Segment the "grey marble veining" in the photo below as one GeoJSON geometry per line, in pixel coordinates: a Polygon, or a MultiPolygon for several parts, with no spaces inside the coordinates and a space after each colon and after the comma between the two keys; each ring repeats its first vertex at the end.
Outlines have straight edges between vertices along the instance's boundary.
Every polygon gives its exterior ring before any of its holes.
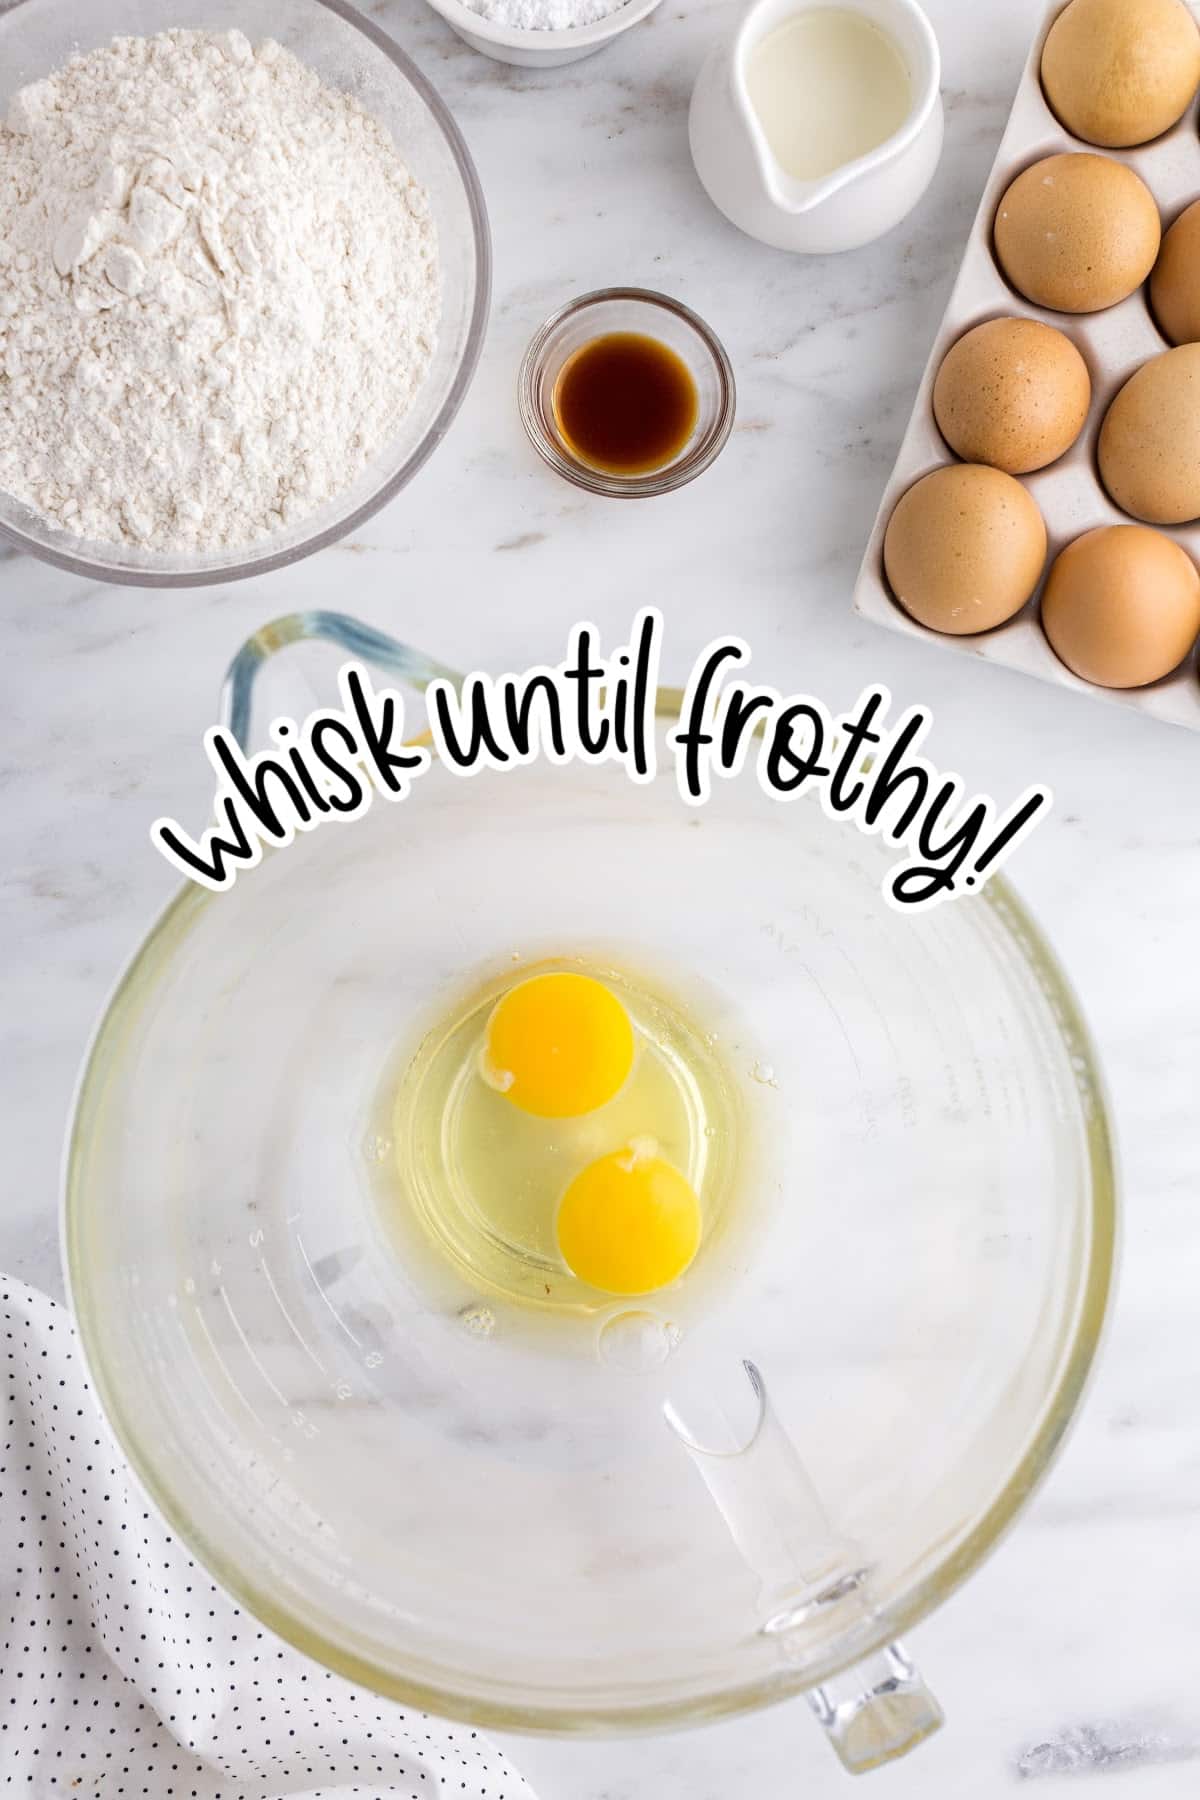
{"type": "MultiPolygon", "coordinates": [[[[929,1],[945,52],[948,146],[934,186],[914,216],[881,244],[846,258],[796,261],[744,240],[711,209],[689,169],[686,97],[705,47],[735,16],[727,0],[671,1],[599,57],[544,75],[503,68],[462,46],[420,0],[384,0],[370,9],[412,52],[455,109],[481,168],[496,240],[496,303],[480,373],[452,434],[410,490],[348,542],[294,569],[235,587],[171,594],[96,587],[0,551],[0,852],[5,879],[0,1025],[7,1173],[0,1264],[57,1293],[56,1182],[62,1131],[80,1052],[114,974],[173,885],[146,832],[159,813],[199,821],[209,792],[198,747],[227,661],[249,630],[284,610],[332,602],[458,665],[508,668],[556,654],[572,621],[586,613],[615,635],[650,594],[668,613],[665,676],[679,677],[706,639],[735,625],[751,640],[761,677],[842,704],[871,679],[935,708],[934,756],[1001,800],[1042,779],[1056,788],[1056,810],[1015,857],[1011,874],[1050,932],[1081,994],[1107,1066],[1126,1172],[1125,1252],[1117,1311],[1083,1418],[1043,1493],[985,1569],[914,1635],[913,1647],[948,1713],[948,1729],[907,1763],[868,1779],[893,1799],[997,1800],[1025,1785],[1050,1795],[1105,1776],[1104,1792],[1180,1800],[1197,1792],[1200,1710],[1194,1665],[1200,1601],[1200,1448],[1194,1354],[1200,1223],[1196,1200],[1200,854],[1193,737],[872,628],[849,615],[849,587],[1035,23],[1037,0],[929,1]],[[544,470],[523,441],[513,399],[517,364],[544,314],[580,290],[616,281],[663,286],[710,319],[730,350],[739,383],[738,427],[720,462],[689,490],[647,506],[586,499],[544,470]]],[[[835,1792],[843,1779],[800,1706],[642,1743],[509,1744],[545,1800],[774,1800],[835,1792]]]]}

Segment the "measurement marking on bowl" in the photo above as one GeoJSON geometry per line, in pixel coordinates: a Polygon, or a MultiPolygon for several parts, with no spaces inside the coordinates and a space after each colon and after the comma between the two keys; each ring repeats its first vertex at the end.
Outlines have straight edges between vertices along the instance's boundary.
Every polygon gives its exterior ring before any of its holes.
{"type": "Polygon", "coordinates": [[[806,963],[801,966],[801,972],[811,981],[834,1020],[846,1044],[850,1058],[856,1073],[861,1081],[863,1072],[852,1040],[846,1025],[835,1005],[810,966],[806,963]]]}
{"type": "Polygon", "coordinates": [[[322,1374],[327,1373],[325,1365],[308,1344],[296,1326],[287,1308],[284,1303],[265,1260],[260,1259],[258,1265],[284,1318],[301,1348],[322,1374]]]}
{"type": "Polygon", "coordinates": [[[877,998],[870,990],[857,963],[841,945],[834,945],[833,950],[846,965],[856,980],[865,1003],[874,1014],[890,1051],[895,1055],[897,1051],[896,1042],[886,1015],[877,998]]]}
{"type": "Polygon", "coordinates": [[[250,1359],[268,1387],[285,1408],[290,1408],[291,1403],[278,1387],[258,1358],[237,1318],[225,1289],[222,1285],[218,1291],[232,1324],[250,1359]]]}
{"type": "Polygon", "coordinates": [[[295,1239],[298,1249],[312,1280],[315,1289],[337,1324],[358,1350],[362,1350],[364,1346],[347,1325],[321,1286],[302,1240],[297,1232],[295,1239]]]}
{"type": "MultiPolygon", "coordinates": [[[[193,1306],[197,1322],[212,1353],[215,1363],[234,1395],[241,1403],[259,1428],[269,1430],[228,1370],[220,1354],[199,1306],[193,1306]]],[[[189,1349],[198,1372],[219,1411],[220,1403],[190,1343],[189,1349]]]]}

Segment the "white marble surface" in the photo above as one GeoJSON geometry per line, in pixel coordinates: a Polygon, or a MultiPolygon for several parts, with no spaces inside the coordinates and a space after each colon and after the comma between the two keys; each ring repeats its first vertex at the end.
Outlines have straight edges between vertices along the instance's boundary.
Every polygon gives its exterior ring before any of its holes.
{"type": "MultiPolygon", "coordinates": [[[[0,1022],[6,1174],[0,1264],[57,1293],[55,1192],[61,1136],[80,1052],[113,974],[172,884],[146,833],[157,814],[198,817],[207,794],[198,748],[227,658],[253,626],[295,606],[330,602],[461,665],[518,667],[558,650],[569,624],[584,612],[615,633],[641,598],[655,596],[669,616],[667,675],[681,674],[704,640],[735,625],[751,639],[763,677],[840,701],[874,678],[936,709],[935,755],[997,797],[1048,779],[1058,807],[1014,860],[1013,876],[1049,929],[1081,993],[1105,1057],[1123,1150],[1127,1209],[1120,1299],[1099,1377],[1066,1453],[1027,1516],[983,1571],[913,1639],[950,1718],[947,1730],[912,1760],[869,1778],[882,1795],[994,1800],[1027,1779],[1052,1796],[1084,1774],[1113,1774],[1112,1792],[1184,1798],[1200,1784],[1200,1695],[1195,1656],[1200,1600],[1200,1439],[1194,1378],[1200,1230],[1196,1193],[1200,874],[1196,737],[871,628],[848,615],[849,587],[1036,18],[1037,0],[930,1],[945,52],[948,149],[933,188],[913,218],[879,246],[840,260],[794,261],[745,241],[712,212],[689,170],[686,97],[705,46],[735,15],[727,0],[672,0],[600,57],[542,76],[504,68],[468,51],[419,0],[387,0],[370,8],[412,50],[456,110],[480,164],[496,237],[496,301],[482,368],[452,436],[411,488],[352,543],[251,585],[176,594],[98,588],[17,557],[0,562],[0,829],[5,887],[0,1022]],[[707,315],[727,343],[741,387],[738,430],[717,467],[681,495],[636,507],[588,499],[556,481],[524,445],[512,396],[519,353],[541,317],[577,291],[613,281],[665,286],[707,315]]],[[[772,1800],[836,1792],[844,1780],[801,1706],[652,1742],[511,1744],[545,1800],[772,1800]]]]}

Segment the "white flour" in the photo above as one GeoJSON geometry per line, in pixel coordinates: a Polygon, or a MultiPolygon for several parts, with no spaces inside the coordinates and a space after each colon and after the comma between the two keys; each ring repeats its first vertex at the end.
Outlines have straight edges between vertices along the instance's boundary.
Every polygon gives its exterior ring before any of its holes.
{"type": "Polygon", "coordinates": [[[0,486],[73,534],[158,548],[201,550],[242,546],[297,521],[353,482],[407,409],[429,366],[441,303],[436,241],[425,192],[410,178],[387,131],[360,106],[268,39],[255,50],[237,30],[218,34],[183,30],[114,42],[18,92],[0,133],[0,486]]]}
{"type": "Polygon", "coordinates": [[[512,29],[550,30],[572,28],[594,23],[619,10],[626,0],[464,0],[472,12],[499,25],[512,29]]]}

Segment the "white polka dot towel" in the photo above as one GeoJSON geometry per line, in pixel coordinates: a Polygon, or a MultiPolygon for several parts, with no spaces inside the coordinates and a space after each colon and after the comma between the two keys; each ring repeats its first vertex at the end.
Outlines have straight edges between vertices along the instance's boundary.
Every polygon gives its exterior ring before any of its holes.
{"type": "Polygon", "coordinates": [[[3,1395],[0,1458],[0,1793],[69,1800],[346,1800],[350,1796],[432,1800],[532,1800],[531,1790],[493,1747],[467,1727],[452,1727],[358,1691],[281,1644],[216,1589],[126,1482],[83,1371],[68,1313],[18,1282],[0,1277],[3,1395]]]}

